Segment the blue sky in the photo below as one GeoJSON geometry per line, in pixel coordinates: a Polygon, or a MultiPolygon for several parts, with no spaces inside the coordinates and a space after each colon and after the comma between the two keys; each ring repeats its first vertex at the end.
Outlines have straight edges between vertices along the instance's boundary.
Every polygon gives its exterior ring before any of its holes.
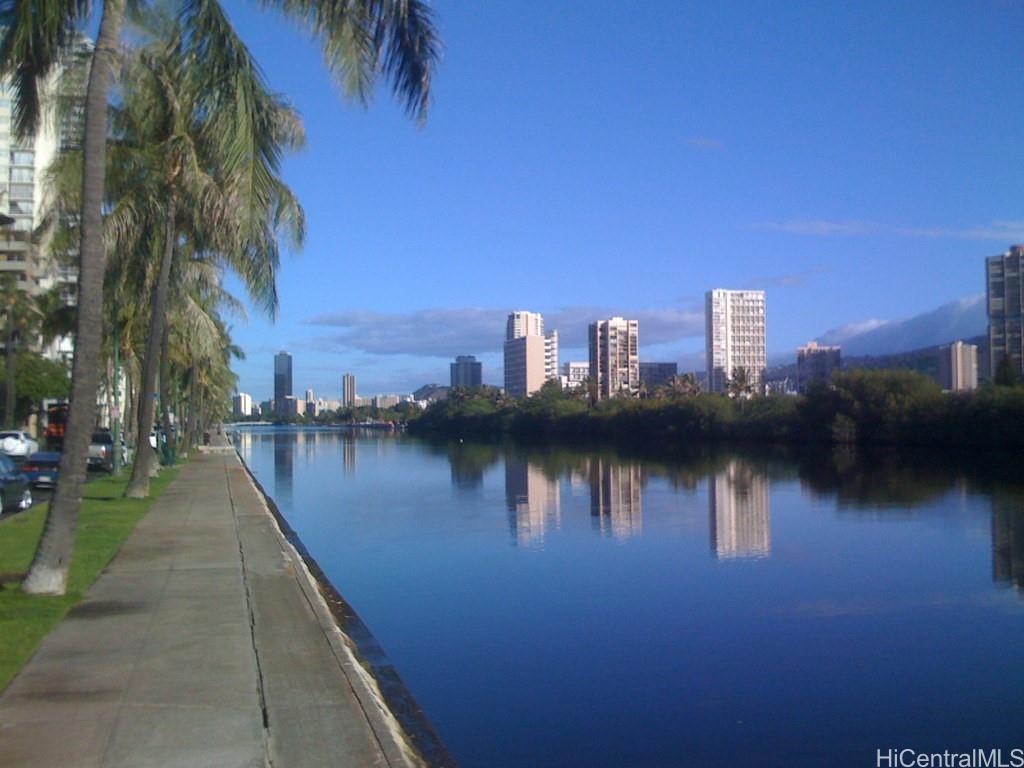
{"type": "Polygon", "coordinates": [[[1024,4],[1018,0],[892,2],[514,2],[435,2],[444,50],[427,125],[417,128],[383,88],[367,109],[345,101],[323,66],[319,49],[297,26],[250,3],[230,2],[227,9],[276,90],[286,94],[305,119],[308,146],[285,161],[285,176],[307,209],[308,237],[303,253],[285,256],[279,283],[282,311],[274,324],[254,312],[232,330],[248,359],[235,365],[241,389],[262,400],[272,393],[272,355],[282,347],[293,354],[295,389],[337,398],[342,372],[356,373],[360,394],[409,391],[426,382],[448,383],[448,363],[456,354],[478,354],[486,381],[499,384],[504,317],[511,309],[539,310],[562,337],[562,360],[587,358],[583,343],[587,321],[617,313],[640,318],[641,359],[679,361],[684,370],[703,367],[703,292],[714,287],[766,289],[769,354],[778,355],[839,325],[905,318],[983,290],[983,258],[1024,239],[1020,175],[1024,160],[1019,118],[1024,108],[1018,41],[1024,29],[1024,4]]]}

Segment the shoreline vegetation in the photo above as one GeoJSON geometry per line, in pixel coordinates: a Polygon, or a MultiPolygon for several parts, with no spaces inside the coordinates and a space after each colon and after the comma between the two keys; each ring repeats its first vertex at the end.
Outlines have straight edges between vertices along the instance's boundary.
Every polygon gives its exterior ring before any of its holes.
{"type": "Polygon", "coordinates": [[[144,499],[122,498],[128,475],[98,479],[84,486],[84,496],[76,530],[67,591],[59,596],[25,594],[19,584],[27,572],[43,530],[48,503],[0,520],[0,638],[0,692],[4,689],[34,653],[42,640],[84,596],[86,591],[115,556],[138,522],[176,476],[179,467],[163,469],[152,483],[150,496],[144,499]]]}
{"type": "Polygon", "coordinates": [[[852,371],[835,374],[830,384],[813,387],[807,394],[738,397],[694,392],[676,393],[666,388],[645,399],[614,398],[596,401],[584,390],[563,390],[551,383],[527,399],[510,400],[494,389],[457,390],[408,421],[409,433],[427,437],[492,439],[509,436],[519,439],[600,442],[683,450],[700,444],[741,443],[794,446],[811,445],[901,446],[956,451],[966,449],[998,449],[1024,446],[1024,386],[987,386],[970,393],[945,393],[930,379],[913,371],[852,371]]]}

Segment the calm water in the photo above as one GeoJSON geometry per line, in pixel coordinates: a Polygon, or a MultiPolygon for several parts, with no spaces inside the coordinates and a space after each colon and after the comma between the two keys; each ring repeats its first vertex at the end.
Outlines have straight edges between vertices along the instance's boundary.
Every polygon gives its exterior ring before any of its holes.
{"type": "Polygon", "coordinates": [[[254,428],[239,435],[241,454],[333,582],[366,622],[462,767],[874,765],[876,748],[951,749],[1024,747],[1024,474],[1015,485],[978,470],[964,473],[936,464],[859,463],[847,455],[821,455],[801,462],[724,456],[675,465],[621,460],[610,454],[566,452],[526,453],[470,444],[438,447],[403,438],[254,428]]]}

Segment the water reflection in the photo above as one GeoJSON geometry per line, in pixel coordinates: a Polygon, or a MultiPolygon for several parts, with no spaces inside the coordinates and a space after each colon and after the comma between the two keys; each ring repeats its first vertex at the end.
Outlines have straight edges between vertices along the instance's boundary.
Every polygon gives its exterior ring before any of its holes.
{"type": "Polygon", "coordinates": [[[306,435],[283,432],[275,432],[272,437],[273,441],[275,498],[281,506],[290,508],[292,500],[294,467],[293,462],[293,452],[297,441],[300,436],[304,438],[306,435]]]}
{"type": "Polygon", "coordinates": [[[342,436],[342,462],[345,474],[354,474],[357,469],[357,442],[354,434],[350,431],[342,436]]]}
{"type": "Polygon", "coordinates": [[[590,459],[588,471],[590,490],[590,504],[592,520],[595,529],[603,534],[609,534],[615,538],[627,538],[642,533],[643,523],[643,512],[642,497],[645,478],[642,466],[603,457],[590,459]]]}
{"type": "Polygon", "coordinates": [[[452,443],[447,448],[452,485],[461,490],[475,490],[482,487],[484,471],[498,460],[499,452],[498,447],[490,444],[452,443]]]}
{"type": "Polygon", "coordinates": [[[540,467],[524,459],[509,455],[505,462],[505,485],[506,501],[510,518],[510,529],[516,543],[520,545],[536,545],[543,541],[545,530],[550,523],[556,530],[560,525],[561,519],[560,488],[558,480],[548,478],[540,467]]]}
{"type": "Polygon", "coordinates": [[[771,550],[769,484],[767,475],[758,471],[750,464],[738,459],[732,459],[724,469],[710,477],[708,494],[711,541],[711,546],[717,558],[724,559],[769,556],[771,550]]]}
{"type": "Polygon", "coordinates": [[[993,493],[992,506],[992,564],[994,581],[1014,586],[1019,591],[1024,592],[1024,492],[997,491],[993,493]]]}

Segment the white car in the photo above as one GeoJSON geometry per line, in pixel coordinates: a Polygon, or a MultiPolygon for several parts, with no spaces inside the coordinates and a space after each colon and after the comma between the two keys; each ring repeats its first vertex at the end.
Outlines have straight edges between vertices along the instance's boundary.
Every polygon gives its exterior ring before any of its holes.
{"type": "Polygon", "coordinates": [[[0,452],[9,456],[23,459],[30,454],[35,453],[39,451],[39,443],[27,433],[23,431],[2,431],[0,434],[0,452]]]}

